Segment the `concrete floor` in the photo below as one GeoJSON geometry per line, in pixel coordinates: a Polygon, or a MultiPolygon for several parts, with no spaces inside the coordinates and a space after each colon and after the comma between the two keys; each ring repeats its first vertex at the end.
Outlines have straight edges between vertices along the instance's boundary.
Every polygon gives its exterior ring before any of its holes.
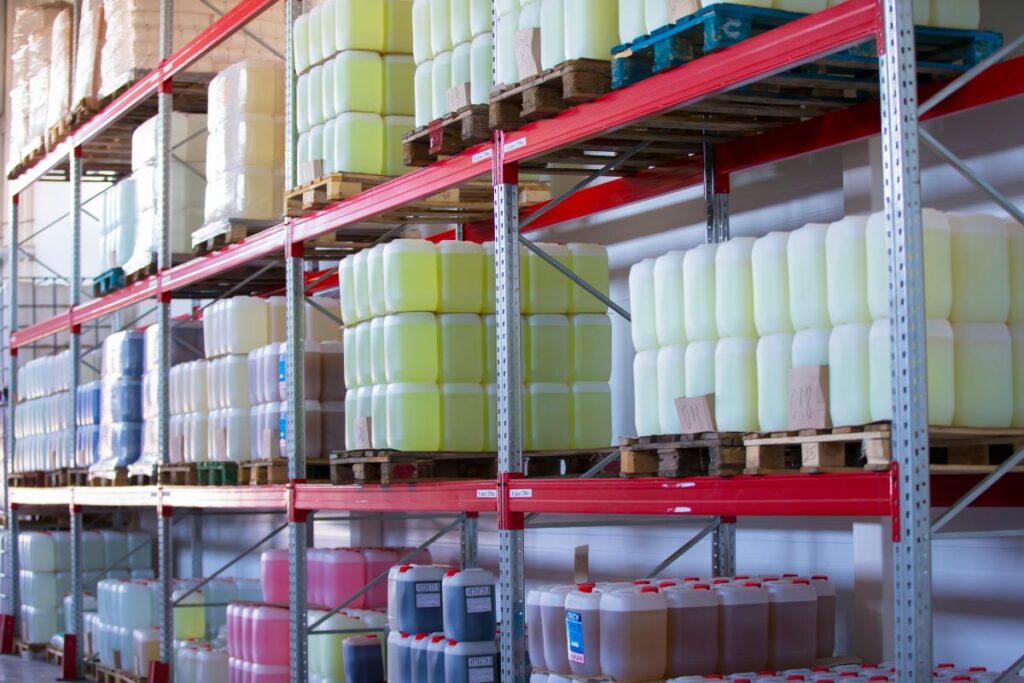
{"type": "Polygon", "coordinates": [[[0,683],[33,683],[57,680],[60,674],[57,667],[41,661],[23,659],[13,656],[0,656],[0,683]]]}

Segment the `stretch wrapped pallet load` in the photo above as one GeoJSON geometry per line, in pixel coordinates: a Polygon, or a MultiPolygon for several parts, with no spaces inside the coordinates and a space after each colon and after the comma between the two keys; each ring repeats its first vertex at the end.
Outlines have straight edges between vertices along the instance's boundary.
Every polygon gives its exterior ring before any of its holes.
{"type": "Polygon", "coordinates": [[[48,127],[62,123],[69,111],[71,92],[71,83],[72,9],[65,9],[59,13],[53,21],[50,45],[48,97],[45,124],[48,127]]]}
{"type": "MultiPolygon", "coordinates": [[[[341,316],[344,323],[344,376],[349,392],[345,398],[346,449],[357,450],[357,420],[370,417],[373,447],[412,451],[477,451],[493,449],[496,387],[495,316],[480,312],[493,310],[489,284],[493,280],[494,244],[479,246],[462,243],[403,239],[345,258],[339,265],[341,316]]],[[[611,441],[610,424],[611,324],[603,304],[570,296],[570,281],[541,259],[524,257],[524,313],[528,306],[538,311],[522,318],[527,371],[524,402],[535,396],[526,412],[534,417],[524,432],[533,450],[603,448],[611,441]]],[[[542,249],[607,293],[608,283],[607,251],[598,244],[541,245],[542,249]]]]}
{"type": "MultiPolygon", "coordinates": [[[[170,144],[174,152],[170,168],[170,243],[172,253],[191,253],[191,233],[203,223],[202,205],[205,192],[206,140],[206,115],[172,112],[170,144]]],[[[152,117],[139,126],[132,134],[132,176],[135,186],[136,209],[135,242],[132,254],[121,266],[129,273],[145,268],[153,262],[157,248],[158,224],[156,199],[159,194],[159,180],[157,172],[158,143],[157,139],[158,117],[152,117]]]]}
{"type": "Polygon", "coordinates": [[[305,183],[314,180],[318,166],[324,174],[336,172],[399,175],[407,170],[401,163],[402,136],[414,125],[410,119],[416,111],[415,96],[423,97],[430,90],[421,91],[417,86],[415,54],[424,48],[413,35],[413,4],[408,0],[326,0],[296,20],[294,50],[297,79],[297,110],[299,181],[305,183]]]}
{"type": "MultiPolygon", "coordinates": [[[[100,56],[100,80],[97,96],[103,97],[113,94],[159,64],[161,59],[159,34],[160,18],[160,0],[102,0],[105,31],[100,56]]],[[[279,20],[269,12],[246,24],[246,32],[237,32],[227,38],[219,47],[193,64],[189,71],[198,74],[214,74],[239,61],[251,59],[266,59],[271,56],[263,42],[279,54],[284,51],[284,30],[279,20]]],[[[209,0],[215,10],[205,0],[178,0],[173,6],[172,43],[180,47],[194,38],[235,5],[234,0],[209,0]]]]}
{"type": "MultiPolygon", "coordinates": [[[[758,239],[738,238],[720,245],[703,245],[634,264],[629,275],[634,349],[635,418],[637,434],[673,433],[678,428],[674,400],[716,394],[714,407],[719,430],[777,432],[788,429],[789,369],[827,365],[830,421],[837,428],[891,420],[891,388],[888,265],[884,215],[850,216],[830,224],[811,224],[789,233],[772,232],[758,239]]],[[[923,221],[930,425],[1003,429],[1024,422],[1019,402],[1024,395],[1024,362],[1019,342],[1024,303],[1024,227],[1000,217],[974,214],[949,214],[925,208],[923,221]]]]}
{"type": "Polygon", "coordinates": [[[234,220],[274,221],[279,218],[283,204],[284,114],[284,71],[281,62],[246,60],[232,65],[217,75],[210,84],[207,123],[209,131],[206,150],[205,224],[234,220]]]}

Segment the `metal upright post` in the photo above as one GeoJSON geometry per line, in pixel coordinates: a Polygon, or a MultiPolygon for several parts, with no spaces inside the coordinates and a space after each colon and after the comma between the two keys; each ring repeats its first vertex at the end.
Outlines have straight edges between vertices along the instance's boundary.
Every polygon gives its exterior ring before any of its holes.
{"type": "Polygon", "coordinates": [[[84,626],[83,605],[84,588],[82,557],[82,534],[83,528],[82,507],[77,505],[71,505],[70,509],[71,587],[73,617],[72,622],[72,633],[76,635],[78,644],[75,650],[75,663],[74,670],[76,679],[83,673],[84,626]]]}
{"type": "MultiPolygon", "coordinates": [[[[157,264],[160,272],[172,266],[170,239],[170,194],[171,134],[173,102],[171,81],[161,82],[158,98],[157,153],[157,195],[156,200],[158,225],[157,264]]],[[[173,547],[172,510],[161,507],[158,511],[158,550],[160,590],[161,660],[168,665],[170,681],[174,680],[173,643],[173,607],[172,603],[173,547]]],[[[170,417],[169,394],[171,311],[170,297],[162,297],[157,303],[159,336],[157,372],[157,397],[158,407],[157,448],[159,465],[169,465],[169,427],[170,417]]],[[[173,0],[160,0],[160,51],[163,59],[167,59],[172,53],[173,0]]]]}
{"type": "Polygon", "coordinates": [[[191,512],[190,525],[190,543],[191,577],[199,579],[203,578],[203,556],[202,525],[203,519],[200,511],[196,510],[191,512]]]}
{"type": "MultiPolygon", "coordinates": [[[[71,256],[71,272],[69,284],[69,302],[72,309],[81,303],[81,243],[82,221],[82,149],[76,146],[69,161],[71,193],[71,256]]],[[[75,651],[75,675],[82,673],[82,656],[84,641],[82,637],[84,633],[83,608],[84,585],[82,573],[82,520],[81,507],[72,505],[70,510],[71,526],[71,537],[70,541],[71,561],[72,633],[79,637],[79,646],[75,651]]],[[[75,455],[76,445],[76,412],[77,392],[80,382],[81,338],[81,327],[75,326],[70,330],[69,349],[69,391],[71,399],[68,403],[67,453],[72,454],[73,464],[78,465],[75,455]]]]}
{"type": "MultiPolygon", "coordinates": [[[[728,191],[728,180],[720,175],[717,169],[715,147],[714,143],[704,143],[703,149],[704,169],[704,187],[707,225],[706,232],[706,244],[717,244],[727,241],[730,237],[728,191]]],[[[712,567],[714,576],[731,576],[736,573],[735,542],[735,518],[720,518],[713,532],[712,551],[712,567]]]]}
{"type": "Polygon", "coordinates": [[[498,396],[497,418],[498,440],[499,514],[498,520],[502,634],[501,643],[501,680],[505,683],[522,683],[526,680],[524,570],[524,533],[525,521],[521,513],[511,513],[508,509],[510,479],[522,476],[523,468],[521,424],[521,359],[519,266],[518,166],[504,164],[504,136],[498,130],[494,143],[494,214],[495,236],[496,349],[498,396]]]}
{"type": "Polygon", "coordinates": [[[463,513],[461,517],[460,534],[460,564],[462,569],[475,568],[478,566],[478,524],[479,518],[478,513],[463,513]]]}
{"type": "Polygon", "coordinates": [[[913,25],[910,0],[884,0],[884,34],[877,43],[885,48],[880,61],[884,198],[890,269],[890,298],[893,437],[892,441],[893,465],[899,480],[899,520],[894,530],[896,666],[899,683],[932,679],[931,538],[929,456],[922,213],[920,202],[920,179],[916,61],[913,25]]]}
{"type": "MultiPolygon", "coordinates": [[[[9,478],[15,458],[16,443],[15,430],[15,421],[18,391],[18,367],[17,350],[11,346],[8,337],[7,380],[7,402],[4,451],[2,484],[7,523],[7,563],[3,588],[13,622],[20,617],[20,598],[19,591],[16,511],[10,496],[9,478]]],[[[8,233],[8,253],[7,258],[8,278],[7,309],[9,334],[13,334],[18,328],[18,253],[19,231],[19,195],[13,195],[10,199],[10,215],[8,233]]]]}
{"type": "MultiPolygon", "coordinates": [[[[289,479],[292,486],[305,480],[304,339],[305,286],[303,268],[303,247],[292,243],[292,232],[290,225],[286,232],[287,324],[286,366],[287,390],[286,448],[289,465],[289,479]]],[[[290,664],[291,683],[308,683],[306,553],[309,542],[308,515],[290,507],[288,519],[289,542],[290,664]]],[[[301,0],[284,0],[285,44],[285,191],[297,186],[296,125],[296,82],[294,70],[294,24],[303,9],[301,0]]]]}

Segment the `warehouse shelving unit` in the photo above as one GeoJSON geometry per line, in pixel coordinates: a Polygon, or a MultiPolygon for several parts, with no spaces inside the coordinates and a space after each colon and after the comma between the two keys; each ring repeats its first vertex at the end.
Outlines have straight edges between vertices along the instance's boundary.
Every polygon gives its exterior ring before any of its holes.
{"type": "MultiPolygon", "coordinates": [[[[156,511],[162,591],[163,661],[171,662],[172,519],[175,511],[285,514],[291,554],[292,682],[307,679],[305,554],[315,513],[326,511],[460,514],[464,564],[475,563],[477,515],[497,514],[501,563],[502,677],[507,683],[525,681],[524,534],[534,513],[589,515],[712,516],[715,570],[730,574],[735,566],[735,521],[738,516],[889,516],[896,550],[896,647],[901,683],[931,679],[931,507],[948,507],[937,527],[967,506],[1022,506],[1021,475],[1007,473],[1024,458],[1020,452],[988,477],[929,474],[926,412],[921,217],[918,171],[919,122],[1024,95],[1024,58],[1000,61],[1019,41],[956,80],[918,84],[909,0],[852,0],[568,110],[556,117],[495,134],[494,140],[395,179],[305,217],[290,220],[216,252],[172,267],[166,234],[170,116],[174,78],[250,20],[275,4],[275,0],[244,0],[180,50],[170,51],[171,0],[162,0],[161,43],[165,61],[10,184],[9,278],[17,282],[18,198],[32,183],[66,171],[71,183],[73,292],[80,283],[81,182],[90,171],[86,146],[134,108],[156,97],[159,116],[162,235],[158,274],[102,298],[73,302],[68,310],[20,330],[12,317],[9,362],[10,396],[16,396],[17,350],[60,332],[71,332],[73,387],[77,385],[81,327],[139,302],[155,300],[160,311],[159,452],[163,464],[168,458],[168,348],[171,298],[201,291],[210,297],[237,284],[247,265],[284,262],[287,297],[289,404],[287,431],[290,483],[279,487],[171,487],[8,489],[8,461],[3,468],[8,531],[15,538],[21,512],[60,507],[71,514],[73,556],[78,557],[83,510],[117,507],[156,511]],[[545,480],[523,479],[519,394],[518,275],[521,234],[703,183],[707,197],[709,243],[727,240],[729,176],[738,171],[880,134],[885,156],[885,195],[893,280],[890,284],[893,326],[893,467],[891,472],[725,478],[545,480]],[[499,475],[496,480],[381,486],[325,486],[305,483],[302,371],[303,300],[318,276],[304,272],[304,243],[486,175],[494,184],[494,222],[460,229],[467,239],[496,239],[499,389],[499,475]],[[643,155],[643,143],[615,158],[587,154],[582,144],[674,112],[701,112],[700,104],[872,40],[879,46],[879,97],[740,136],[698,145],[680,158],[643,155]],[[519,167],[533,171],[562,151],[577,151],[574,171],[595,177],[614,170],[627,154],[646,161],[639,170],[596,187],[583,182],[571,193],[519,214],[517,198],[519,167]]],[[[286,179],[295,186],[294,84],[291,25],[302,8],[300,0],[283,0],[286,35],[286,179]]],[[[17,544],[9,543],[5,593],[10,613],[18,615],[17,544]]],[[[14,453],[13,399],[7,407],[5,453],[14,453]]],[[[193,521],[193,567],[201,553],[201,521],[193,521]]],[[[75,591],[75,633],[82,633],[80,589],[75,591]]],[[[17,289],[12,286],[8,311],[17,311],[17,289]]],[[[76,561],[75,586],[82,586],[76,561]]]]}

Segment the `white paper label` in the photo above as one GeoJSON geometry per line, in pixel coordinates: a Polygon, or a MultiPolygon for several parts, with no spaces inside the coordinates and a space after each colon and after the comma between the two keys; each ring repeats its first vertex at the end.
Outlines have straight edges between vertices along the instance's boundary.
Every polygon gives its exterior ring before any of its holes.
{"type": "Polygon", "coordinates": [[[526,146],[527,142],[527,137],[523,137],[518,139],[511,142],[507,143],[503,146],[503,151],[507,153],[508,152],[516,150],[526,146]]]}
{"type": "Polygon", "coordinates": [[[493,157],[493,148],[489,148],[485,150],[477,153],[473,155],[472,160],[474,164],[484,161],[493,157]]]}
{"type": "Polygon", "coordinates": [[[416,608],[437,608],[441,607],[441,584],[438,582],[420,582],[415,584],[416,598],[416,608]]]}
{"type": "Polygon", "coordinates": [[[510,492],[510,498],[532,498],[532,489],[512,489],[510,492]]]}
{"type": "Polygon", "coordinates": [[[472,586],[465,588],[465,595],[467,598],[474,597],[489,597],[492,592],[491,586],[472,586]]]}
{"type": "Polygon", "coordinates": [[[475,657],[468,660],[469,665],[468,670],[468,683],[493,683],[494,679],[494,662],[493,657],[475,657]],[[474,664],[482,664],[477,666],[474,664]]]}
{"type": "Polygon", "coordinates": [[[479,499],[497,499],[497,489],[478,489],[475,496],[479,499]]]}
{"type": "Polygon", "coordinates": [[[492,611],[492,602],[490,597],[478,597],[474,598],[467,598],[466,603],[466,610],[467,614],[474,614],[487,613],[492,611]]]}

